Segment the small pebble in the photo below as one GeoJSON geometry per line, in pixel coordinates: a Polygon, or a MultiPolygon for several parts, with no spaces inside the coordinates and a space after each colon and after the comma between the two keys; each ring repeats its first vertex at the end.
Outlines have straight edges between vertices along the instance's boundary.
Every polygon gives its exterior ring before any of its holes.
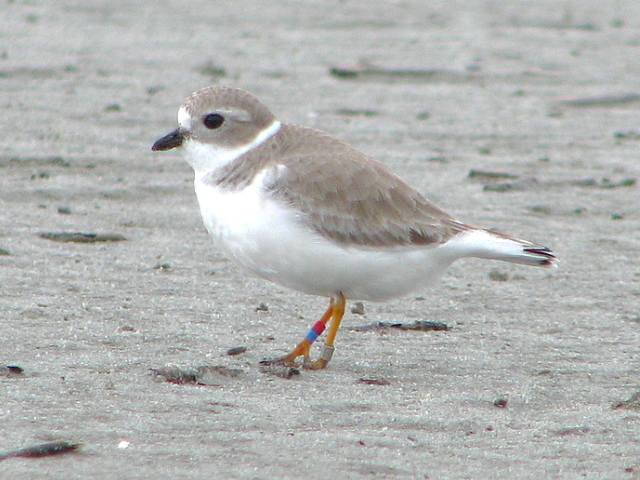
{"type": "Polygon", "coordinates": [[[623,139],[640,140],[640,130],[629,130],[625,131],[616,131],[613,136],[617,139],[623,139]]]}
{"type": "Polygon", "coordinates": [[[360,315],[364,315],[365,313],[365,308],[363,302],[356,302],[352,305],[351,309],[351,313],[353,314],[360,315]]]}
{"type": "Polygon", "coordinates": [[[493,405],[498,408],[506,408],[508,403],[508,399],[505,397],[499,397],[494,400],[493,405]]]}
{"type": "Polygon", "coordinates": [[[269,310],[268,305],[264,303],[260,303],[255,309],[256,312],[268,312],[269,310]]]}
{"type": "Polygon", "coordinates": [[[165,87],[158,85],[154,85],[146,88],[146,93],[149,95],[154,95],[159,92],[163,90],[164,90],[165,87]]]}
{"type": "Polygon", "coordinates": [[[215,64],[209,61],[197,68],[197,71],[201,74],[210,77],[226,77],[227,73],[224,67],[215,64]]]}
{"type": "Polygon", "coordinates": [[[71,214],[71,210],[69,207],[65,206],[61,206],[57,208],[57,212],[60,214],[67,214],[65,215],[71,214]]]}
{"type": "Polygon", "coordinates": [[[40,179],[46,179],[50,178],[50,174],[48,172],[44,171],[43,172],[39,172],[35,174],[32,174],[30,177],[31,180],[40,179]]]}
{"type": "Polygon", "coordinates": [[[241,346],[237,347],[234,347],[227,350],[226,354],[230,356],[233,356],[241,354],[246,352],[247,351],[247,347],[241,346]]]}
{"type": "Polygon", "coordinates": [[[534,213],[542,214],[547,215],[551,214],[551,209],[549,206],[541,205],[535,205],[528,207],[528,210],[534,213]]]}

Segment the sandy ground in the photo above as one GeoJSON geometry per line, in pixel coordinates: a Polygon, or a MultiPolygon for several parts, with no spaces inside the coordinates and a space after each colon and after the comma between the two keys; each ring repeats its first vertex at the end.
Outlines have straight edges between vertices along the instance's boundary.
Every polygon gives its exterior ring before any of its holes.
{"type": "Polygon", "coordinates": [[[0,213],[0,255],[0,365],[20,365],[23,375],[0,377],[1,451],[59,439],[84,443],[79,453],[39,459],[9,459],[0,463],[0,478],[256,478],[640,478],[640,409],[612,407],[640,390],[640,209],[638,148],[640,144],[640,4],[633,1],[427,2],[229,2],[15,1],[0,6],[0,90],[1,94],[0,213]],[[438,286],[399,301],[365,305],[365,316],[347,315],[330,369],[285,379],[261,373],[258,361],[291,349],[325,307],[326,300],[304,296],[244,275],[213,248],[200,222],[189,168],[176,154],[152,155],[150,143],[174,127],[177,107],[190,91],[217,82],[243,86],[260,96],[280,118],[328,130],[381,160],[425,194],[464,221],[494,227],[553,246],[562,264],[556,272],[469,259],[453,266],[438,286]],[[168,365],[187,367],[209,365],[240,369],[239,377],[221,377],[206,387],[159,382],[150,371],[168,365]],[[379,321],[410,322],[418,320],[443,321],[450,332],[358,332],[348,328],[379,321]],[[120,233],[127,241],[110,243],[60,243],[38,237],[39,232],[120,233]],[[351,78],[330,73],[331,66],[358,66],[364,60],[376,68],[351,78]],[[510,173],[517,179],[468,178],[471,169],[510,173]],[[231,357],[227,349],[245,346],[248,352],[231,357]],[[504,409],[493,404],[500,397],[508,401],[504,409]]]}

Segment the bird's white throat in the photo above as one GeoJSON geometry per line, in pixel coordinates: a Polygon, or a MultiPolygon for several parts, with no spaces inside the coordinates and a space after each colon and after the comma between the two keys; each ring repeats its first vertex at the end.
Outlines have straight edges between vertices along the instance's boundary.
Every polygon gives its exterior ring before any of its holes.
{"type": "MultiPolygon", "coordinates": [[[[225,148],[214,144],[206,143],[191,139],[186,139],[183,145],[183,151],[185,159],[192,167],[197,178],[210,172],[221,168],[252,149],[257,147],[277,133],[281,127],[281,123],[277,119],[264,129],[250,142],[242,146],[234,148],[225,148]]],[[[190,123],[190,120],[183,120],[185,124],[190,123]]]]}

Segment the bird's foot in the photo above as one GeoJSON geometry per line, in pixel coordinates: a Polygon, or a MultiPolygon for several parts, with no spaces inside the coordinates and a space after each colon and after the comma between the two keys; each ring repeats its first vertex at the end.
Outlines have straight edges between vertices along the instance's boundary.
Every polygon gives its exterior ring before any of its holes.
{"type": "Polygon", "coordinates": [[[334,350],[335,350],[333,346],[324,345],[322,352],[319,358],[315,360],[311,360],[308,356],[304,358],[303,367],[304,369],[313,370],[320,370],[326,368],[332,357],[334,350]]]}
{"type": "Polygon", "coordinates": [[[339,293],[332,297],[329,306],[321,318],[314,324],[305,337],[288,355],[271,360],[264,360],[261,364],[266,366],[279,365],[296,368],[301,367],[308,370],[320,370],[326,368],[331,359],[335,349],[333,345],[341,321],[344,314],[346,299],[342,293],[339,293]],[[319,358],[315,360],[311,360],[310,355],[310,350],[312,345],[318,337],[324,332],[326,325],[331,320],[330,328],[323,349],[319,358]],[[301,366],[297,362],[298,357],[304,357],[301,366]]]}
{"type": "Polygon", "coordinates": [[[284,356],[271,359],[266,359],[260,362],[263,365],[279,365],[296,368],[300,366],[297,361],[298,357],[303,356],[303,365],[309,361],[310,344],[303,340],[288,354],[284,356]]]}
{"type": "Polygon", "coordinates": [[[294,348],[294,350],[287,355],[272,359],[268,359],[261,361],[261,365],[265,365],[269,366],[274,365],[280,365],[288,367],[299,368],[301,367],[308,370],[320,370],[326,368],[333,354],[334,347],[324,346],[321,356],[318,359],[312,360],[310,356],[310,344],[304,341],[303,341],[294,348]],[[302,357],[302,363],[298,361],[299,357],[302,357]]]}

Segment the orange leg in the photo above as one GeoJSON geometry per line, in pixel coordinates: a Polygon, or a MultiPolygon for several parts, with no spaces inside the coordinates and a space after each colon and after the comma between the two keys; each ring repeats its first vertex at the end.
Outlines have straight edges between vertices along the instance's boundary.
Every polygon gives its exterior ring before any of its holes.
{"type": "Polygon", "coordinates": [[[303,367],[309,369],[324,369],[331,359],[334,349],[334,342],[345,311],[346,301],[344,294],[340,293],[332,297],[328,308],[318,322],[316,322],[305,338],[287,355],[277,360],[276,362],[291,366],[295,365],[295,361],[298,357],[303,356],[303,367]],[[310,350],[311,346],[315,340],[324,330],[328,322],[330,322],[329,329],[321,355],[317,360],[312,361],[310,358],[310,350]]]}
{"type": "MultiPolygon", "coordinates": [[[[293,365],[299,356],[303,356],[305,363],[309,361],[310,355],[310,348],[313,342],[309,339],[306,336],[289,354],[281,358],[280,361],[287,365],[293,365]]],[[[323,331],[327,322],[332,318],[333,312],[333,301],[331,301],[329,306],[321,318],[314,326],[321,326],[323,331]]]]}
{"type": "Polygon", "coordinates": [[[333,312],[329,329],[320,357],[317,360],[309,361],[305,358],[304,368],[311,369],[325,369],[331,359],[335,349],[334,344],[341,322],[345,312],[346,300],[343,294],[339,293],[335,299],[333,297],[331,304],[333,312]]]}

